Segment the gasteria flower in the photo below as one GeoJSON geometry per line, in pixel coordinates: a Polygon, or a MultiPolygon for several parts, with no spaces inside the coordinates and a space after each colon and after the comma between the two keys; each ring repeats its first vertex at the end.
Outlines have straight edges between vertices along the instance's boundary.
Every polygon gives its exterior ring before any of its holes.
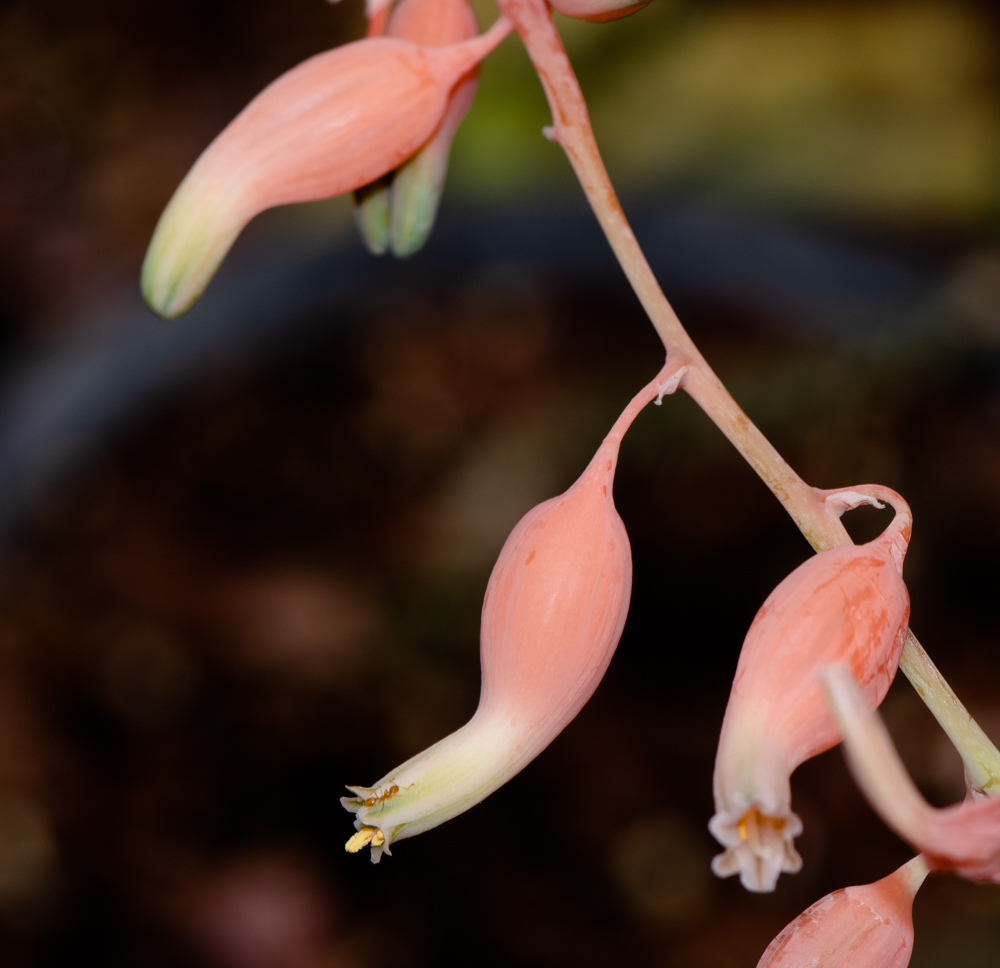
{"type": "Polygon", "coordinates": [[[143,266],[142,288],[149,305],[162,316],[175,316],[189,308],[203,290],[242,228],[258,213],[272,206],[335,196],[366,184],[395,168],[435,134],[448,110],[452,89],[512,28],[503,16],[484,35],[446,47],[427,47],[393,38],[364,39],[315,56],[280,77],[253,100],[201,155],[174,195],[158,222],[143,266]]]}
{"type": "MultiPolygon", "coordinates": [[[[389,247],[398,258],[412,255],[424,245],[432,228],[446,175],[452,140],[474,98],[478,82],[474,67],[453,89],[444,118],[430,140],[394,173],[355,192],[355,216],[359,231],[367,247],[375,254],[383,254],[389,247]]],[[[476,36],[478,29],[474,13],[466,0],[405,0],[392,11],[386,35],[428,46],[440,46],[458,43],[476,36]]]]}
{"type": "Polygon", "coordinates": [[[465,726],[393,770],[372,787],[348,787],[356,796],[343,798],[344,807],[356,814],[356,833],[345,846],[352,853],[371,843],[373,863],[392,842],[429,830],[478,803],[522,769],[573,719],[602,679],[625,623],[631,587],[631,556],[627,535],[613,503],[612,489],[620,441],[639,410],[655,397],[674,391],[685,370],[668,362],[660,374],[629,403],[576,483],[563,494],[529,510],[507,538],[489,581],[482,610],[481,637],[482,686],[478,710],[465,726]]]}
{"type": "Polygon", "coordinates": [[[913,945],[912,904],[929,870],[919,855],[887,877],[869,885],[850,887],[833,892],[815,903],[782,930],[769,946],[758,963],[757,968],[906,968],[910,961],[913,945]]]}
{"type": "Polygon", "coordinates": [[[932,869],[951,871],[972,880],[1000,883],[1000,797],[989,796],[972,799],[943,809],[932,808],[923,798],[908,775],[880,718],[848,669],[841,666],[833,666],[820,673],[827,699],[843,735],[845,751],[854,776],[872,806],[895,832],[922,853],[932,869]]]}
{"type": "Polygon", "coordinates": [[[744,886],[753,891],[772,891],[781,872],[798,872],[802,862],[792,843],[803,827],[791,808],[790,775],[801,763],[836,744],[840,737],[835,723],[825,706],[815,672],[824,665],[841,661],[854,670],[873,704],[881,702],[895,674],[909,617],[909,597],[901,573],[911,529],[910,509],[897,493],[881,486],[869,485],[846,491],[826,492],[826,501],[841,512],[865,502],[881,507],[878,497],[892,505],[897,514],[881,536],[868,544],[835,547],[817,554],[784,579],[763,604],[749,630],[742,649],[721,732],[714,772],[715,814],[708,827],[726,850],[712,861],[713,872],[723,877],[738,873],[744,886]]]}

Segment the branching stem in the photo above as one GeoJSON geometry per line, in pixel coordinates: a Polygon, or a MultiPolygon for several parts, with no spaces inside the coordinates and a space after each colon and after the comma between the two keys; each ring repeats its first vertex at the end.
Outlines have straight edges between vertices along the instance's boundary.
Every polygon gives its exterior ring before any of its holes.
{"type": "MultiPolygon", "coordinates": [[[[852,542],[835,511],[824,502],[824,493],[810,486],[796,473],[736,403],[688,335],[662,291],[628,223],[605,168],[593,134],[585,99],[545,0],[497,0],[502,11],[515,25],[543,86],[552,113],[553,127],[547,134],[563,148],[617,258],[669,354],[677,353],[691,360],[684,388],[733,444],[781,502],[813,548],[818,551],[852,542]]],[[[976,724],[911,632],[904,646],[900,667],[961,753],[971,785],[989,792],[1000,791],[1000,753],[976,724]]]]}

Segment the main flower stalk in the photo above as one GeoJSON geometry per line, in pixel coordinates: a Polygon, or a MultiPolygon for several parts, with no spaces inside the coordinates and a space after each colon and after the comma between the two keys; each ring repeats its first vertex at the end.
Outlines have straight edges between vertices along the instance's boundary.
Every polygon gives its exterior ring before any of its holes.
{"type": "MultiPolygon", "coordinates": [[[[837,515],[824,501],[825,492],[810,486],[796,473],[736,403],[694,344],[662,291],[628,223],[600,155],[591,126],[585,100],[545,0],[497,0],[501,10],[514,25],[539,76],[552,112],[553,126],[545,134],[562,146],[614,253],[668,352],[682,352],[691,362],[684,388],[766,483],[816,552],[853,542],[837,515]]],[[[976,723],[910,630],[898,664],[961,754],[970,783],[979,790],[1000,788],[1000,752],[976,723]]]]}

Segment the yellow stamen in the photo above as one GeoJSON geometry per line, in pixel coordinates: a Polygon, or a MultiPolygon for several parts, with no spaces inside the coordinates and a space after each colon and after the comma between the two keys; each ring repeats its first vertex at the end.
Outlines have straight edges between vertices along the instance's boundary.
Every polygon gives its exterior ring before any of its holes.
{"type": "Polygon", "coordinates": [[[358,852],[370,843],[374,847],[379,847],[385,844],[385,840],[383,832],[377,827],[364,826],[353,835],[345,844],[345,850],[350,853],[354,853],[358,852]]]}
{"type": "Polygon", "coordinates": [[[752,850],[757,851],[760,843],[758,828],[769,825],[773,830],[780,832],[785,825],[785,819],[778,817],[773,817],[760,814],[756,807],[752,807],[738,822],[738,831],[742,842],[749,842],[752,850]]]}

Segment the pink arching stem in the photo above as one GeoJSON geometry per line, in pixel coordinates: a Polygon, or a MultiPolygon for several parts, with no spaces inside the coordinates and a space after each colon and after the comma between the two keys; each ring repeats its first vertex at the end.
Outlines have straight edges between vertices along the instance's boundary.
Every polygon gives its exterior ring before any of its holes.
{"type": "MultiPolygon", "coordinates": [[[[824,503],[824,493],[810,486],[794,471],[736,403],[688,335],[662,291],[628,223],[602,161],[589,119],[585,100],[545,0],[497,0],[501,11],[514,23],[542,83],[554,120],[546,135],[563,147],[601,226],[628,279],[668,351],[689,361],[683,387],[734,445],[781,502],[815,551],[852,542],[833,508],[824,503]]],[[[969,782],[976,789],[1000,793],[1000,753],[964,707],[913,634],[909,631],[899,665],[963,757],[969,782]]]]}

